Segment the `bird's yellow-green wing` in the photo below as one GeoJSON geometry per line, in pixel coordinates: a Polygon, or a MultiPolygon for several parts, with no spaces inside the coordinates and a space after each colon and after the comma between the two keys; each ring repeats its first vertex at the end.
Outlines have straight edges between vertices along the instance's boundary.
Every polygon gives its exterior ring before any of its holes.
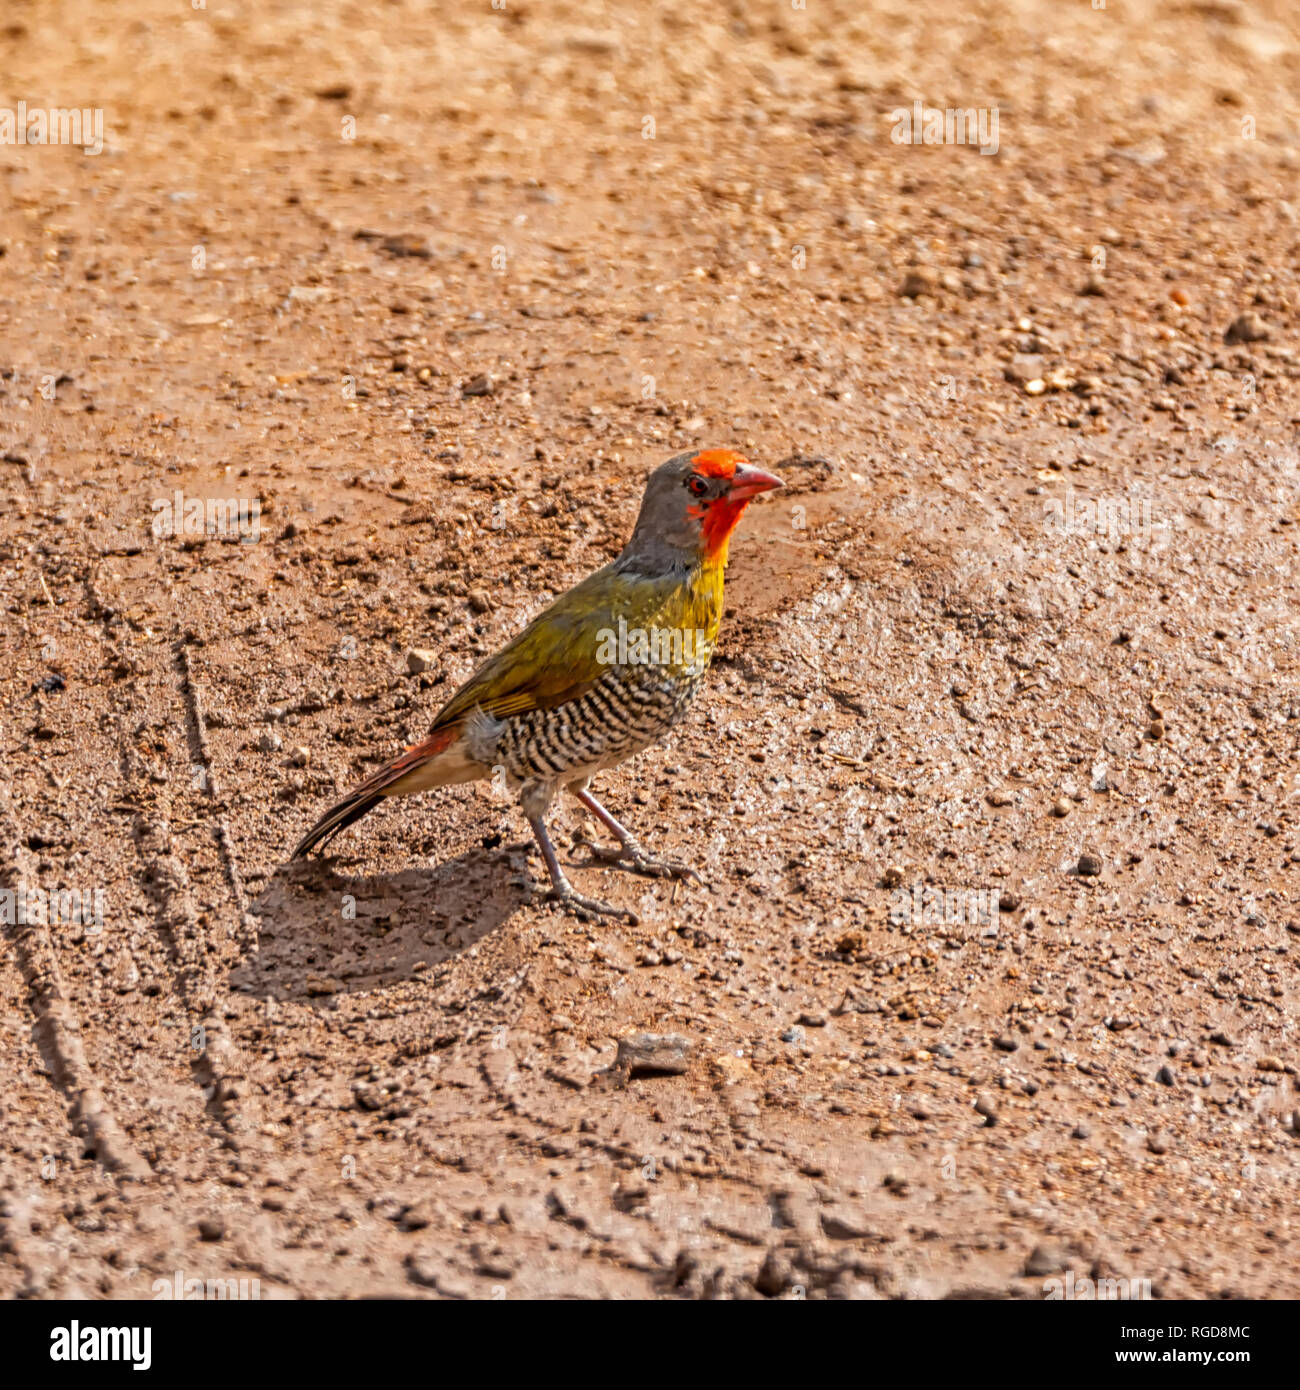
{"type": "Polygon", "coordinates": [[[618,631],[620,618],[627,629],[677,622],[691,614],[678,612],[690,583],[679,576],[655,578],[617,573],[612,564],[590,575],[539,615],[503,649],[483,664],[437,714],[432,728],[436,731],[460,720],[477,707],[498,718],[561,705],[581,697],[609,669],[600,659],[604,634],[618,631]]]}

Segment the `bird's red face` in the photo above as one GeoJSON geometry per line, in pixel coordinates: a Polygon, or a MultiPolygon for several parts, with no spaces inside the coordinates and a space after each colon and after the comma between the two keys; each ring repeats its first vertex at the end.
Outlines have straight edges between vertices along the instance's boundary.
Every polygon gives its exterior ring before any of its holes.
{"type": "Polygon", "coordinates": [[[740,454],[730,450],[719,449],[700,452],[689,459],[684,478],[686,518],[698,524],[705,555],[709,561],[725,557],[728,540],[748,502],[760,493],[784,486],[780,479],[754,466],[740,454]]]}

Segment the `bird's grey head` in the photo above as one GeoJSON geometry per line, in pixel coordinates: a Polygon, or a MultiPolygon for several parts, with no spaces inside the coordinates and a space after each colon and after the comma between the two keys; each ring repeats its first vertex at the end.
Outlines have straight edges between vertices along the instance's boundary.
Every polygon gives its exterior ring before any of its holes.
{"type": "Polygon", "coordinates": [[[705,561],[725,563],[728,538],[749,501],[758,494],[783,485],[780,479],[753,466],[739,453],[721,448],[678,455],[661,465],[650,475],[633,535],[618,562],[620,567],[648,573],[663,573],[675,568],[688,568],[705,561]]]}

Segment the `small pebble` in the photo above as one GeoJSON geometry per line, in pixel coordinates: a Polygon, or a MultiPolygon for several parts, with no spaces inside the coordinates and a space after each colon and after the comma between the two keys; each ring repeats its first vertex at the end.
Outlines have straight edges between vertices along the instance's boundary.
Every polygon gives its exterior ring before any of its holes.
{"type": "Polygon", "coordinates": [[[1229,326],[1224,335],[1224,342],[1229,345],[1267,341],[1271,335],[1271,331],[1258,314],[1252,311],[1238,316],[1229,326]]]}
{"type": "Polygon", "coordinates": [[[1063,1251],[1055,1245],[1040,1244],[1034,1247],[1026,1259],[1023,1268],[1024,1276],[1029,1277],[1045,1277],[1058,1273],[1066,1267],[1066,1258],[1063,1251]]]}
{"type": "Polygon", "coordinates": [[[662,1035],[649,1033],[641,1033],[618,1039],[618,1050],[613,1070],[632,1076],[651,1074],[684,1074],[688,1069],[692,1044],[689,1038],[675,1034],[662,1035]]]}

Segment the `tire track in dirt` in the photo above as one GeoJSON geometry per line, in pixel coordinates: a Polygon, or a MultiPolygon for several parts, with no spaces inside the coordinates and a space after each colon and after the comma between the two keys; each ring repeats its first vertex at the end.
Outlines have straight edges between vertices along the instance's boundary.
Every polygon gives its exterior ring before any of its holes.
{"type": "MultiPolygon", "coordinates": [[[[175,966],[176,993],[189,1022],[190,1069],[208,1107],[221,1124],[227,1140],[240,1150],[255,1146],[261,1111],[249,1112],[247,1068],[219,1011],[229,992],[217,976],[221,954],[215,950],[195,902],[189,869],[172,849],[176,823],[166,810],[148,809],[150,772],[130,732],[147,722],[151,716],[136,681],[117,715],[116,738],[125,801],[135,807],[131,836],[143,866],[141,880],[153,908],[156,929],[168,944],[175,966]]],[[[217,812],[215,823],[201,816],[186,818],[187,827],[212,826],[215,847],[239,926],[234,936],[242,956],[256,943],[256,921],[251,915],[215,783],[202,699],[182,638],[178,633],[165,649],[176,654],[174,674],[148,686],[175,687],[175,700],[181,705],[191,766],[199,770],[198,787],[217,812]]],[[[100,616],[116,611],[102,600],[92,576],[86,585],[100,616]]]]}
{"type": "Polygon", "coordinates": [[[251,913],[246,892],[236,859],[228,822],[220,800],[216,771],[209,746],[204,702],[187,648],[182,638],[178,645],[178,660],[183,677],[183,690],[189,716],[189,731],[192,746],[199,756],[205,773],[203,784],[217,811],[214,828],[225,874],[239,917],[239,930],[236,939],[243,955],[255,954],[258,943],[258,923],[251,913]]]}
{"type": "MultiPolygon", "coordinates": [[[[193,1052],[192,1071],[211,1109],[237,1150],[259,1147],[260,1108],[253,1102],[247,1082],[247,1067],[219,1011],[228,991],[217,975],[222,957],[213,944],[203,917],[197,910],[189,869],[173,849],[173,820],[166,812],[139,810],[133,821],[133,838],[143,865],[143,878],[153,905],[157,927],[171,945],[176,967],[176,989],[182,1006],[191,1021],[189,1046],[193,1052]]],[[[217,802],[200,698],[188,660],[177,638],[178,697],[186,707],[189,754],[202,773],[197,779],[208,801],[217,802]]],[[[256,924],[250,913],[223,816],[219,810],[213,830],[215,843],[239,924],[236,939],[243,955],[248,940],[256,941],[256,924]]],[[[149,777],[142,758],[132,744],[125,715],[119,725],[118,743],[122,753],[124,777],[129,786],[144,787],[149,777]]],[[[189,823],[210,823],[199,816],[189,823]]]]}
{"type": "MultiPolygon", "coordinates": [[[[113,1113],[86,1058],[81,1039],[81,1027],[63,982],[54,946],[46,924],[29,922],[6,927],[30,995],[37,1043],[55,1082],[68,1097],[70,1118],[74,1132],[83,1134],[99,1161],[111,1171],[133,1179],[144,1179],[152,1170],[132,1144],[113,1113]]],[[[6,794],[0,802],[0,875],[13,888],[37,881],[37,873],[24,846],[6,794]]]]}

